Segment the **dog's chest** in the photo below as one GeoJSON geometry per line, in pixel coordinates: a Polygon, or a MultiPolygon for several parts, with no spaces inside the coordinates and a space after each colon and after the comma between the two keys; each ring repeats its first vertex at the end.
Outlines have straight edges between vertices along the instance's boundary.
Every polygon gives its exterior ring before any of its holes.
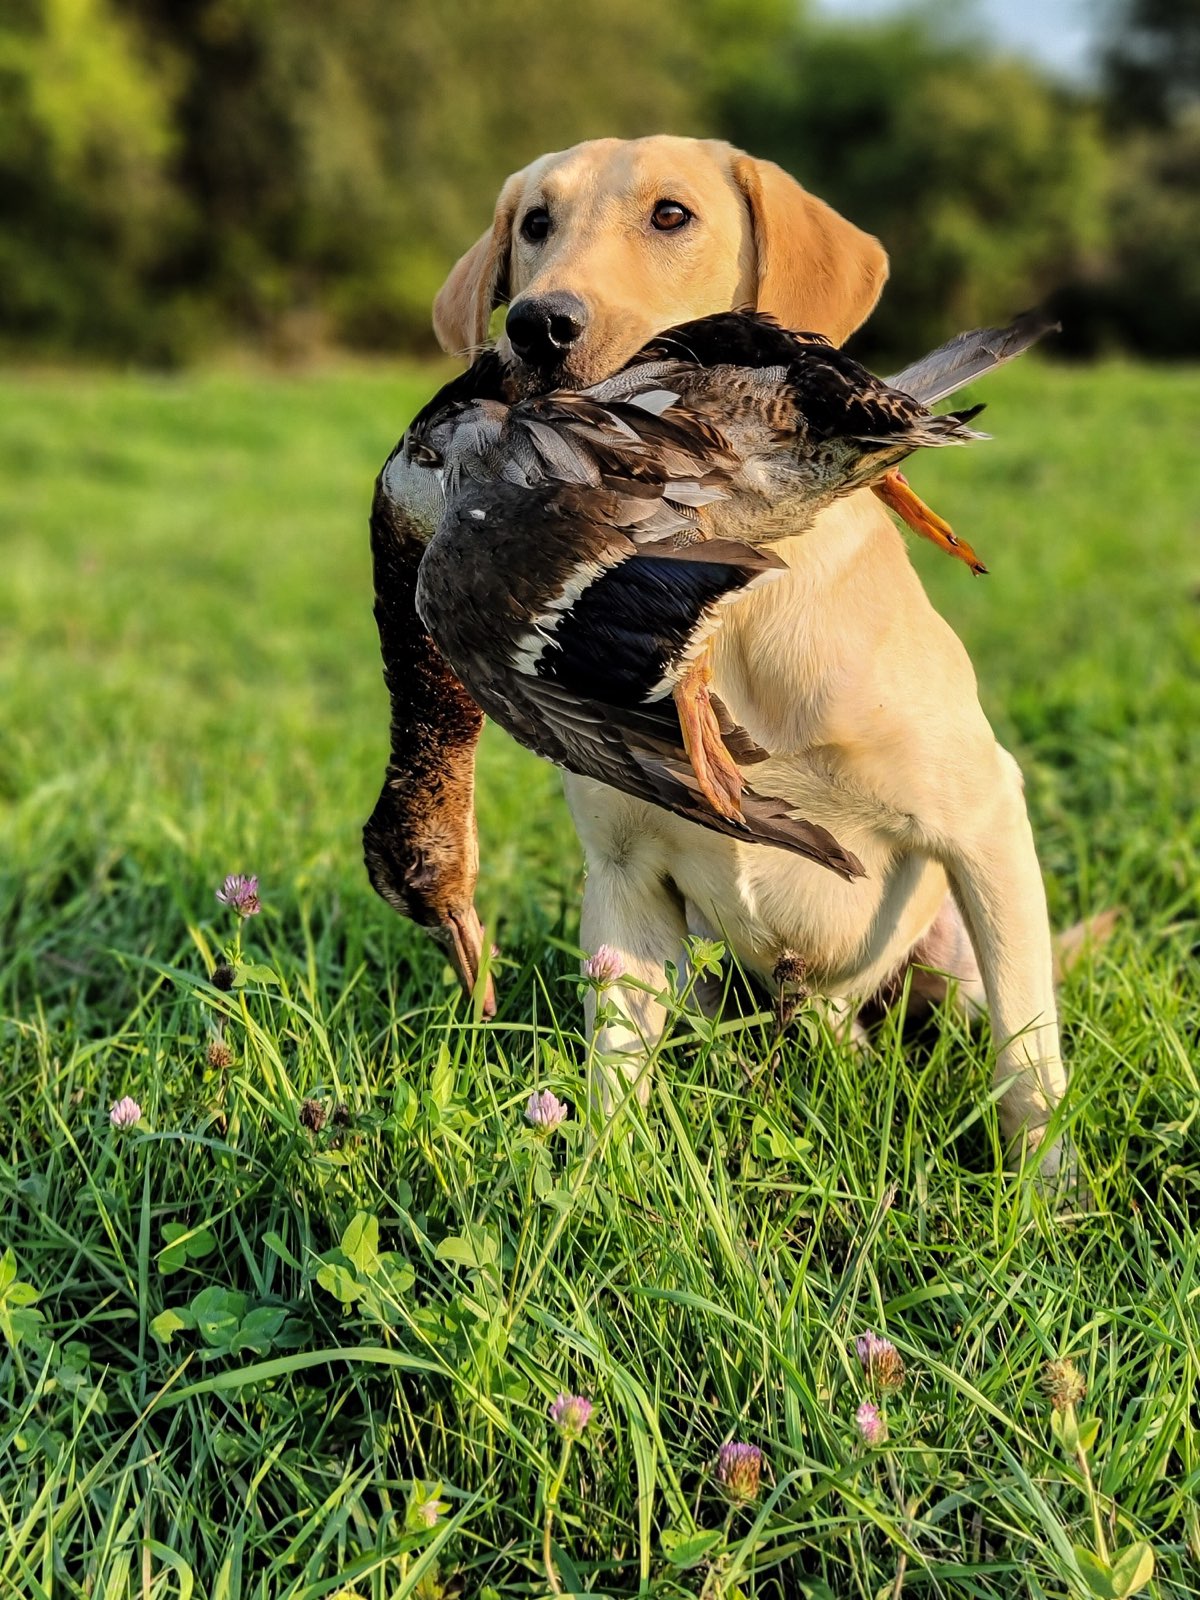
{"type": "Polygon", "coordinates": [[[870,994],[896,968],[933,921],[946,896],[947,884],[942,868],[915,852],[869,846],[856,841],[869,877],[847,885],[816,865],[769,848],[734,846],[712,852],[685,847],[674,854],[672,880],[685,905],[689,931],[722,939],[742,966],[768,982],[784,958],[800,958],[811,991],[829,996],[870,994]]]}
{"type": "Polygon", "coordinates": [[[904,752],[891,747],[899,735],[888,718],[879,719],[874,620],[859,576],[871,561],[861,546],[873,538],[878,509],[858,496],[829,508],[800,542],[792,575],[731,610],[714,646],[714,687],[733,715],[774,756],[745,772],[757,792],[782,797],[799,814],[827,828],[863,861],[867,877],[849,885],[808,862],[767,850],[721,842],[672,851],[671,874],[690,904],[701,910],[704,920],[722,928],[743,962],[768,976],[777,957],[790,950],[801,955],[824,992],[854,992],[919,935],[946,893],[944,876],[918,850],[911,817],[899,808],[889,774],[904,752]]]}

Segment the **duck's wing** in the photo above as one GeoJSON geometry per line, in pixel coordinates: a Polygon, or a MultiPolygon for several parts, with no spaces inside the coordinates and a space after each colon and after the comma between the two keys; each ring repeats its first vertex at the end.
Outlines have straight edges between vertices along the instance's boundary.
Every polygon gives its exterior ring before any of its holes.
{"type": "Polygon", "coordinates": [[[833,431],[876,436],[890,428],[908,426],[918,419],[903,401],[913,401],[922,411],[969,383],[1018,356],[1060,325],[1041,311],[1025,312],[1006,327],[978,329],[958,336],[886,380],[879,379],[820,334],[784,329],[768,314],[744,311],[714,314],[667,329],[650,340],[615,377],[589,391],[601,398],[622,398],[630,387],[652,379],[686,396],[694,382],[688,371],[739,368],[751,372],[783,368],[798,398],[813,409],[813,420],[833,431]]]}
{"type": "Polygon", "coordinates": [[[472,475],[481,486],[498,477],[520,489],[567,486],[608,491],[620,500],[614,519],[617,526],[639,526],[642,538],[660,537],[675,529],[680,518],[695,525],[697,509],[725,496],[740,460],[718,425],[681,404],[677,393],[662,391],[652,380],[644,380],[616,398],[597,398],[594,393],[562,391],[521,402],[509,409],[498,448],[472,475]]]}
{"type": "Polygon", "coordinates": [[[862,455],[884,452],[897,460],[919,447],[963,442],[978,436],[965,426],[980,409],[935,419],[918,399],[877,377],[821,334],[786,330],[767,314],[735,311],[700,318],[664,331],[649,342],[618,375],[588,392],[603,399],[636,398],[641,388],[654,388],[663,398],[664,414],[714,419],[731,412],[749,421],[761,450],[808,448],[827,440],[839,440],[861,448],[862,455]]]}
{"type": "Polygon", "coordinates": [[[1040,310],[1021,313],[1007,326],[966,331],[887,379],[878,380],[819,333],[787,330],[768,314],[748,311],[721,313],[683,323],[656,335],[628,362],[622,372],[588,392],[619,398],[625,384],[641,381],[654,372],[669,383],[682,367],[709,368],[733,366],[754,370],[788,366],[812,353],[830,352],[827,364],[818,360],[815,371],[828,364],[856,385],[867,383],[902,392],[926,408],[1022,354],[1049,333],[1061,330],[1060,322],[1040,310]]]}
{"type": "MultiPolygon", "coordinates": [[[[747,790],[743,799],[745,826],[717,814],[703,796],[685,750],[670,690],[716,627],[722,606],[782,574],[786,567],[775,554],[722,539],[682,546],[677,533],[642,541],[640,524],[616,525],[625,499],[617,492],[576,485],[539,493],[497,483],[470,489],[451,505],[421,567],[417,603],[437,642],[485,711],[526,747],[558,765],[729,836],[793,850],[849,878],[861,875],[861,864],[823,829],[791,815],[787,805],[747,790]]],[[[730,752],[741,762],[764,755],[727,717],[722,731],[730,752]]]]}
{"type": "Polygon", "coordinates": [[[470,690],[474,688],[473,659],[500,661],[507,670],[551,681],[578,697],[634,708],[668,695],[720,623],[722,609],[760,584],[777,580],[787,568],[780,557],[766,549],[698,534],[688,507],[671,507],[656,491],[642,497],[627,483],[614,490],[583,485],[521,486],[495,481],[466,486],[447,503],[439,528],[421,564],[416,601],[419,614],[470,690]]]}
{"type": "Polygon", "coordinates": [[[518,645],[519,670],[583,698],[594,698],[614,706],[641,707],[667,697],[719,627],[723,609],[787,572],[786,564],[773,552],[724,538],[681,544],[676,534],[646,542],[631,537],[619,553],[614,539],[607,539],[603,566],[585,554],[532,618],[518,645]]]}

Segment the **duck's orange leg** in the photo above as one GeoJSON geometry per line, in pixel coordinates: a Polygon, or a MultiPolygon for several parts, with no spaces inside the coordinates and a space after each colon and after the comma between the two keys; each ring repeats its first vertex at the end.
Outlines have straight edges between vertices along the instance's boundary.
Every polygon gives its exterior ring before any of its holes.
{"type": "Polygon", "coordinates": [[[743,782],[741,773],[725,746],[709,696],[711,669],[706,650],[673,690],[684,746],[702,794],[716,812],[732,820],[744,822],[741,806],[743,782]]]}
{"type": "Polygon", "coordinates": [[[917,496],[899,469],[894,469],[872,486],[875,494],[911,528],[949,554],[965,562],[975,574],[985,574],[988,570],[970,546],[956,535],[948,524],[917,496]]]}

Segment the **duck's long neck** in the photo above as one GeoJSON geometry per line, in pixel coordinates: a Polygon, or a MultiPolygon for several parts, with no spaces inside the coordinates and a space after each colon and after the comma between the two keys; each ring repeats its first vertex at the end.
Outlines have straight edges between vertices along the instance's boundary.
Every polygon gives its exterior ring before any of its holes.
{"type": "Polygon", "coordinates": [[[424,540],[403,520],[403,513],[377,492],[371,523],[376,617],[391,708],[390,753],[383,789],[365,832],[368,866],[374,887],[400,911],[432,926],[448,904],[472,899],[477,866],[474,808],[475,756],[484,718],[427,634],[416,612],[415,593],[424,540]]]}

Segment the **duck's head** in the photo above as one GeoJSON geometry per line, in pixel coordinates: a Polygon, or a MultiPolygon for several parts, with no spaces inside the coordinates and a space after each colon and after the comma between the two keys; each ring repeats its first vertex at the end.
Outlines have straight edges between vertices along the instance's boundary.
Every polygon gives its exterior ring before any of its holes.
{"type": "Polygon", "coordinates": [[[479,861],[473,806],[474,742],[444,747],[436,779],[424,770],[397,769],[394,760],[376,809],[364,829],[364,854],[371,885],[394,909],[427,930],[456,971],[466,995],[478,995],[484,1016],[494,1016],[497,1002],[490,974],[479,984],[486,965],[485,932],[473,903],[479,861]]]}

